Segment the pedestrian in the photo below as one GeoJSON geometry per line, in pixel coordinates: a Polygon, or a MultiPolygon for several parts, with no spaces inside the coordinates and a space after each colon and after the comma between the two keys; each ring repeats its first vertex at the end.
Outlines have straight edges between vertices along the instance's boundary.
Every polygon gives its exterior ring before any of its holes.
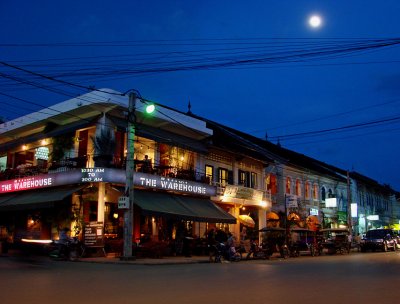
{"type": "Polygon", "coordinates": [[[243,241],[247,238],[247,230],[246,226],[243,226],[242,230],[240,234],[240,240],[243,241]]]}

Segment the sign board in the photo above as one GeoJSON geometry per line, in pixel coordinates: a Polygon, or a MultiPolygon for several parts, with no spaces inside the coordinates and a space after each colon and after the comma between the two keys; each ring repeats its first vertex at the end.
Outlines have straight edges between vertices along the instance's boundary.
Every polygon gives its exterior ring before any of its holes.
{"type": "Polygon", "coordinates": [[[133,181],[135,186],[139,186],[143,188],[163,190],[172,191],[190,194],[206,196],[212,196],[216,195],[216,187],[206,184],[193,181],[161,176],[138,172],[135,172],[133,181]]]}
{"type": "Polygon", "coordinates": [[[103,222],[89,222],[85,224],[83,233],[84,241],[84,245],[87,247],[104,247],[103,222]]]}
{"type": "Polygon", "coordinates": [[[250,200],[257,201],[262,201],[263,197],[263,192],[255,189],[241,186],[227,185],[226,185],[224,193],[224,196],[227,197],[233,198],[250,200]]]}
{"type": "Polygon", "coordinates": [[[286,204],[287,208],[298,208],[298,205],[297,196],[293,195],[286,195],[286,204]]]}
{"type": "Polygon", "coordinates": [[[325,201],[325,205],[327,208],[332,207],[337,207],[337,199],[335,198],[326,198],[325,201]]]}
{"type": "Polygon", "coordinates": [[[123,196],[122,196],[118,198],[118,209],[129,209],[130,205],[129,207],[129,197],[123,196]]]}
{"type": "MultiPolygon", "coordinates": [[[[75,184],[98,182],[106,182],[126,184],[126,174],[125,170],[113,168],[98,168],[82,168],[64,172],[60,172],[27,177],[4,181],[0,181],[0,194],[27,190],[42,189],[52,187],[75,184]]],[[[198,182],[160,176],[138,172],[134,172],[134,186],[145,188],[179,192],[183,193],[192,194],[210,197],[216,195],[216,187],[206,184],[198,182]]],[[[262,199],[262,191],[257,191],[261,193],[261,201],[262,199]]],[[[254,194],[256,190],[251,189],[254,194]]]]}

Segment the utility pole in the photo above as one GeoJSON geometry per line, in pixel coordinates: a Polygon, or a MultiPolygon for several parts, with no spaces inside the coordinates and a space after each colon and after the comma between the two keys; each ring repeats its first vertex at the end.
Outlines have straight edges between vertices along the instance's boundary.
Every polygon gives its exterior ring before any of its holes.
{"type": "Polygon", "coordinates": [[[135,92],[131,92],[129,95],[128,118],[127,137],[127,144],[126,167],[126,178],[125,195],[128,195],[129,203],[129,208],[125,210],[124,215],[124,224],[123,237],[124,241],[123,248],[123,256],[120,258],[126,260],[131,260],[136,258],[132,255],[133,235],[133,228],[134,220],[133,222],[134,210],[134,186],[133,181],[135,168],[134,167],[134,148],[135,130],[136,118],[135,114],[136,100],[137,96],[135,92]]]}
{"type": "Polygon", "coordinates": [[[351,199],[352,201],[351,194],[350,179],[349,175],[349,171],[347,171],[347,218],[349,233],[352,237],[352,223],[351,206],[351,199]]]}

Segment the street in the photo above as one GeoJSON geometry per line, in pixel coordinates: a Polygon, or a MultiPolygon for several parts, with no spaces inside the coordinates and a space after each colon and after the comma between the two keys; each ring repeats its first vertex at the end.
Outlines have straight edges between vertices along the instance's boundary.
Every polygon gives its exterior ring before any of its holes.
{"type": "Polygon", "coordinates": [[[400,252],[372,253],[313,257],[303,256],[299,258],[246,261],[236,263],[167,265],[129,265],[52,261],[45,258],[18,258],[0,257],[0,275],[1,285],[0,304],[17,303],[165,303],[281,303],[395,303],[399,300],[400,268],[400,252]]]}

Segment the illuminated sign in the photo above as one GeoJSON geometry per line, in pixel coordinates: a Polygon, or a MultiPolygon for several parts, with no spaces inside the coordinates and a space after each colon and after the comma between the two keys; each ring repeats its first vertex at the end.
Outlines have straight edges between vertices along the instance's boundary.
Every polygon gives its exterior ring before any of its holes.
{"type": "Polygon", "coordinates": [[[325,206],[328,207],[337,207],[337,199],[335,198],[326,198],[325,201],[325,206]]]}
{"type": "Polygon", "coordinates": [[[318,215],[319,211],[318,209],[314,208],[310,208],[310,215],[318,215]]]}
{"type": "Polygon", "coordinates": [[[82,168],[81,171],[82,175],[81,180],[81,182],[101,182],[105,181],[105,173],[107,169],[103,168],[82,168]]]}
{"type": "MultiPolygon", "coordinates": [[[[85,168],[68,171],[49,174],[45,174],[29,177],[4,181],[0,181],[0,194],[20,191],[75,184],[98,182],[108,182],[122,184],[126,184],[126,174],[125,170],[110,168],[85,168]]],[[[208,196],[212,196],[216,195],[216,187],[206,184],[190,181],[153,175],[139,172],[135,172],[133,181],[134,185],[143,188],[149,188],[208,196]]]]}
{"type": "Polygon", "coordinates": [[[379,219],[379,215],[370,215],[366,217],[368,218],[367,219],[370,221],[380,220],[379,219]]]}
{"type": "Polygon", "coordinates": [[[358,214],[357,203],[351,203],[351,216],[354,218],[356,218],[358,214]]]}
{"type": "Polygon", "coordinates": [[[46,187],[53,186],[53,179],[51,175],[41,175],[43,176],[38,176],[27,178],[10,180],[10,181],[1,182],[0,185],[0,193],[14,192],[17,191],[28,190],[42,188],[46,187]]]}
{"type": "Polygon", "coordinates": [[[225,188],[224,195],[225,197],[250,200],[258,201],[262,201],[263,197],[263,192],[261,191],[246,187],[240,186],[227,185],[225,188]]]}
{"type": "Polygon", "coordinates": [[[154,175],[143,173],[134,173],[134,185],[146,188],[173,191],[200,195],[211,196],[216,195],[216,187],[210,186],[211,185],[196,182],[178,179],[154,175]]]}
{"type": "Polygon", "coordinates": [[[35,149],[35,158],[39,160],[48,160],[49,158],[49,149],[46,147],[39,147],[35,149]]]}

